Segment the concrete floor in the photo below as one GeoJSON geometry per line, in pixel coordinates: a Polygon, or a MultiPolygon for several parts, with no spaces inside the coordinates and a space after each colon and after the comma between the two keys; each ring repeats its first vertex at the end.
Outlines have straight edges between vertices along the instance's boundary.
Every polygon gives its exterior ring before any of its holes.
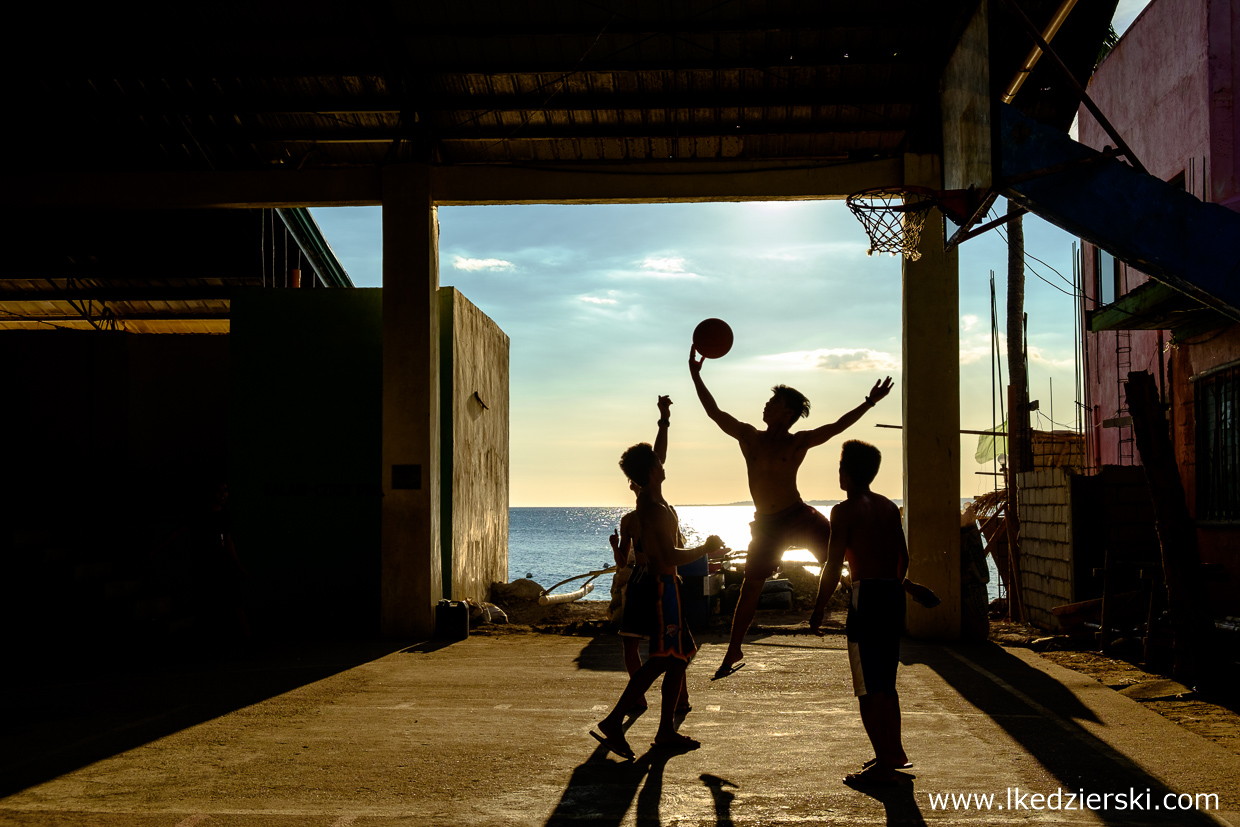
{"type": "Polygon", "coordinates": [[[208,666],[184,665],[92,678],[88,673],[9,697],[10,725],[0,737],[0,824],[152,827],[318,825],[764,825],[976,823],[1240,825],[1240,759],[1080,674],[1060,668],[1027,651],[988,645],[951,647],[906,640],[899,680],[906,747],[914,765],[896,790],[857,791],[840,782],[871,755],[852,696],[843,638],[781,635],[750,638],[746,669],[718,683],[707,680],[725,649],[722,635],[698,636],[703,650],[689,672],[693,708],[681,728],[704,743],[699,751],[670,755],[646,748],[656,725],[654,709],[636,719],[628,732],[638,760],[622,763],[587,735],[624,687],[618,639],[529,634],[473,637],[450,645],[424,644],[400,649],[376,644],[307,646],[208,666]],[[1099,793],[1135,792],[1156,807],[1169,792],[1217,794],[1219,812],[1013,810],[1007,796],[1057,791],[1099,793]],[[931,797],[951,793],[995,795],[995,810],[935,806],[931,797]]]}

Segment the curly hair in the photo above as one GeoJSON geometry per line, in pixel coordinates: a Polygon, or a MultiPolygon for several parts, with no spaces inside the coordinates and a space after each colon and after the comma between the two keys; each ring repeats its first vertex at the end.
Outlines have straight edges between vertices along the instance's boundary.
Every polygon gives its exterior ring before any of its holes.
{"type": "Polygon", "coordinates": [[[644,487],[649,484],[649,477],[657,458],[653,448],[649,443],[642,442],[632,446],[623,452],[619,464],[626,477],[639,486],[644,487]]]}

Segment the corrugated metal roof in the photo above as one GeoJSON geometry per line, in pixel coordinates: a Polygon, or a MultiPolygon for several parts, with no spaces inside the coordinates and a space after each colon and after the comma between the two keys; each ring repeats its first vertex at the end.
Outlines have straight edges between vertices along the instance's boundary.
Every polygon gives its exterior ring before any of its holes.
{"type": "MultiPolygon", "coordinates": [[[[360,3],[221,0],[210,4],[169,4],[152,17],[148,7],[84,6],[69,14],[54,4],[24,4],[12,26],[28,56],[10,103],[24,127],[8,148],[23,169],[88,172],[301,170],[423,162],[439,165],[608,165],[711,162],[828,164],[938,151],[943,137],[938,112],[940,75],[980,0],[623,0],[459,0],[378,0],[360,3]]],[[[292,265],[259,231],[274,219],[269,212],[234,211],[235,221],[194,214],[104,217],[25,216],[16,231],[46,238],[15,273],[0,278],[0,326],[64,323],[81,301],[100,303],[132,329],[162,325],[218,329],[221,303],[209,288],[266,285],[292,265]]],[[[1052,44],[1079,79],[1088,77],[1116,1],[1078,3],[1052,44]]],[[[1044,59],[1023,86],[1015,104],[1041,121],[1066,129],[1078,106],[1074,95],[1044,59]]],[[[1030,41],[999,1],[989,6],[991,83],[1001,89],[1029,51],[1030,41]]],[[[1038,27],[1050,19],[1061,0],[1019,0],[1038,27]]]]}

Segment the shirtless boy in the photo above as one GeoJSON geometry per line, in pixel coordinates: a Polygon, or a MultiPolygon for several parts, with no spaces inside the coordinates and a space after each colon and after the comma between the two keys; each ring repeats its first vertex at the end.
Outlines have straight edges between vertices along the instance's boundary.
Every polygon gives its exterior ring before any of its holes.
{"type": "Polygon", "coordinates": [[[831,529],[828,519],[803,501],[797,488],[797,473],[809,449],[823,444],[856,422],[889,393],[893,385],[890,376],[875,384],[863,403],[833,423],[810,430],[790,432],[791,425],[809,413],[809,401],[795,389],[778,385],[763,410],[764,431],[741,421],[720,409],[700,377],[704,358],[698,359],[696,348],[690,350],[689,368],[700,400],[708,416],[728,435],[737,440],[746,462],[749,487],[755,507],[755,518],[751,526],[752,540],[748,548],[743,584],[734,614],[729,647],[713,680],[728,676],[743,666],[742,641],[753,619],[765,580],[776,570],[783,552],[789,547],[807,547],[821,563],[826,560],[831,529]]]}
{"type": "Polygon", "coordinates": [[[848,496],[831,510],[832,531],[828,555],[809,629],[820,636],[826,606],[839,582],[843,561],[850,563],[852,594],[845,627],[855,694],[859,697],[861,720],[876,754],[862,772],[850,774],[844,780],[847,784],[896,784],[896,769],[907,766],[907,757],[902,745],[899,703],[895,681],[905,614],[905,576],[909,559],[899,509],[890,499],[869,490],[882,459],[878,448],[852,439],[842,446],[839,474],[840,486],[848,496]]]}
{"type": "Polygon", "coordinates": [[[676,547],[677,520],[663,499],[661,485],[665,478],[662,462],[648,443],[640,443],[624,451],[620,464],[626,475],[642,489],[636,501],[642,549],[649,559],[649,572],[656,578],[657,598],[653,606],[654,622],[651,628],[649,658],[632,676],[612,712],[597,725],[599,734],[592,731],[591,735],[610,750],[625,758],[633,759],[634,753],[624,736],[623,717],[644,695],[658,677],[663,676],[660,719],[653,745],[683,750],[696,749],[701,743],[676,731],[674,721],[675,707],[683,684],[686,667],[696,651],[696,645],[684,620],[676,568],[708,554],[718,556],[726,552],[722,539],[712,534],[699,548],[685,549],[676,547]]]}
{"type": "MultiPolygon", "coordinates": [[[[647,554],[641,549],[639,515],[635,509],[622,517],[619,527],[609,538],[618,570],[613,580],[613,598],[609,610],[613,619],[618,621],[626,671],[631,678],[642,665],[639,648],[641,639],[650,637],[650,627],[654,621],[654,608],[651,604],[655,597],[654,575],[649,571],[647,554]]],[[[670,396],[662,395],[657,398],[659,417],[653,450],[661,463],[666,464],[671,402],[670,396]]],[[[684,714],[691,710],[684,679],[675,712],[684,714]]],[[[643,696],[630,711],[641,712],[648,707],[643,696]]],[[[630,489],[639,496],[642,488],[630,480],[630,489]]],[[[678,528],[675,545],[683,545],[684,539],[678,528]]],[[[675,510],[662,499],[675,518],[675,510]]]]}

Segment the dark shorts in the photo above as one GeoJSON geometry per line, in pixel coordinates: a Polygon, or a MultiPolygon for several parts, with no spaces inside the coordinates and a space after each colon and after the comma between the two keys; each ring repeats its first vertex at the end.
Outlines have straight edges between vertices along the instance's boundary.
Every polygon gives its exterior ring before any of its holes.
{"type": "Polygon", "coordinates": [[[683,604],[679,588],[679,577],[674,574],[661,574],[653,578],[656,582],[657,596],[654,626],[650,639],[649,650],[649,657],[673,657],[686,661],[691,660],[697,649],[695,642],[684,620],[683,613],[683,604]]]}
{"type": "Polygon", "coordinates": [[[646,565],[635,565],[629,567],[630,574],[624,586],[623,611],[620,622],[619,634],[630,637],[649,638],[655,626],[656,606],[658,598],[656,577],[648,571],[646,565]]]}
{"type": "Polygon", "coordinates": [[[826,560],[830,535],[830,522],[821,512],[805,503],[799,503],[774,515],[755,515],[755,520],[751,524],[751,542],[748,548],[746,564],[747,573],[764,579],[775,571],[784,551],[789,548],[808,548],[821,563],[826,560]]]}
{"type": "Polygon", "coordinates": [[[903,631],[905,612],[905,594],[902,581],[869,579],[854,582],[845,628],[855,695],[859,697],[871,693],[894,693],[900,640],[903,631]]]}

